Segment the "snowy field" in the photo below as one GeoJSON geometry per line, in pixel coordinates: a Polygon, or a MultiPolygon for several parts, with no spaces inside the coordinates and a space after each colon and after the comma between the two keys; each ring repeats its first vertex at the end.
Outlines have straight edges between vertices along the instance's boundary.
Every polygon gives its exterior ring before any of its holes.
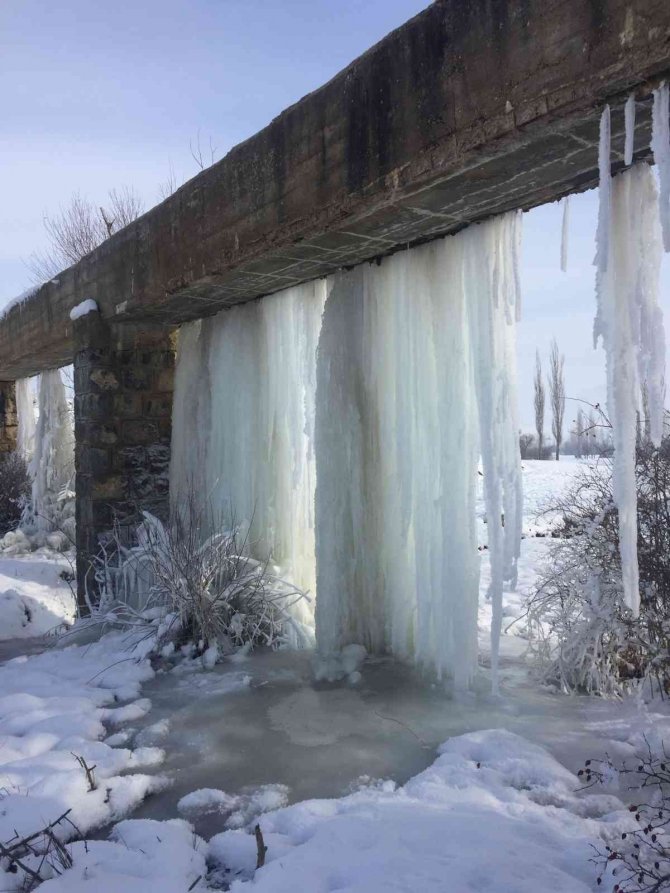
{"type": "MultiPolygon", "coordinates": [[[[309,653],[259,654],[204,672],[199,660],[163,667],[146,659],[147,643],[132,651],[129,637],[114,633],[91,645],[62,647],[0,664],[0,844],[39,830],[71,810],[52,832],[67,844],[71,867],[43,865],[41,855],[26,856],[20,869],[0,874],[0,891],[21,890],[26,869],[54,875],[41,886],[45,893],[234,890],[372,893],[391,890],[514,893],[612,891],[610,878],[597,888],[591,849],[632,825],[618,790],[580,792],[574,772],[588,757],[632,755],[645,741],[669,738],[670,720],[662,707],[636,699],[621,703],[561,695],[536,686],[524,662],[521,623],[509,627],[501,648],[501,697],[490,697],[489,644],[490,608],[484,596],[488,579],[487,552],[483,549],[479,676],[473,694],[458,700],[412,670],[386,658],[368,661],[358,686],[313,684],[309,653]],[[266,865],[256,871],[258,821],[267,847],[266,865]]],[[[72,602],[61,561],[42,556],[0,557],[0,636],[5,655],[35,649],[30,638],[72,618],[72,602]],[[32,617],[22,624],[17,605],[26,606],[32,617]]],[[[524,462],[526,509],[518,591],[505,593],[505,628],[515,619],[549,544],[550,519],[535,517],[545,501],[572,480],[579,462],[524,462]]],[[[485,537],[483,510],[479,508],[480,535],[485,537]]]]}

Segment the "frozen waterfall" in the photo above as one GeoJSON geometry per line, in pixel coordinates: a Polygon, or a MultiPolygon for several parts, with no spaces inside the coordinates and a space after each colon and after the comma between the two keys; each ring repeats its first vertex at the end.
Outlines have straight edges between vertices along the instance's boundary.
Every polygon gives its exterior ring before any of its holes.
{"type": "Polygon", "coordinates": [[[38,400],[38,416],[35,440],[35,449],[31,466],[33,480],[32,495],[32,512],[37,530],[46,531],[62,527],[68,536],[72,535],[73,517],[72,483],[74,474],[74,437],[72,415],[67,400],[61,372],[55,369],[41,373],[38,400]]]}
{"type": "MultiPolygon", "coordinates": [[[[466,687],[475,673],[477,653],[476,627],[479,569],[475,517],[480,442],[485,474],[489,537],[495,576],[491,588],[496,630],[500,625],[503,580],[515,581],[520,533],[520,470],[515,402],[514,330],[519,308],[517,253],[521,215],[509,214],[445,239],[245,305],[181,328],[174,404],[171,491],[175,509],[191,493],[225,523],[249,523],[251,545],[261,558],[269,556],[298,585],[316,594],[316,632],[322,675],[330,679],[342,673],[342,649],[353,644],[396,654],[466,687]]],[[[313,603],[300,606],[299,620],[313,624],[313,603]]]]}
{"type": "Polygon", "coordinates": [[[316,350],[326,289],[324,281],[299,286],[268,298],[223,311],[214,318],[187,324],[180,330],[174,402],[172,456],[170,486],[173,507],[196,498],[209,524],[249,524],[249,541],[258,559],[270,558],[299,588],[309,592],[311,601],[299,601],[294,610],[299,621],[313,626],[315,582],[314,517],[315,458],[313,451],[313,433],[316,350]]]}

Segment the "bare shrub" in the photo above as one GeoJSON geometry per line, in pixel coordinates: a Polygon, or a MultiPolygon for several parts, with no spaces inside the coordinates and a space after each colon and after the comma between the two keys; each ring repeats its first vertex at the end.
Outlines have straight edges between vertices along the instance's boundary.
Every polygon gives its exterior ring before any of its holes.
{"type": "Polygon", "coordinates": [[[0,870],[20,878],[20,885],[12,888],[27,893],[37,888],[45,881],[53,877],[58,877],[73,867],[72,856],[62,839],[82,839],[81,832],[69,817],[72,810],[68,809],[56,819],[34,833],[21,837],[16,832],[10,840],[0,843],[0,870]]]}
{"type": "Polygon", "coordinates": [[[610,882],[613,893],[659,893],[670,890],[670,840],[667,835],[670,824],[670,755],[662,743],[656,754],[647,741],[647,750],[632,760],[616,766],[608,756],[602,760],[589,759],[578,773],[588,787],[604,784],[609,785],[613,779],[626,782],[635,802],[628,808],[635,823],[616,840],[602,848],[596,847],[593,861],[598,871],[597,883],[600,887],[605,880],[610,882]]]}
{"type": "Polygon", "coordinates": [[[31,483],[26,462],[17,452],[11,452],[0,457],[0,536],[16,527],[20,523],[23,512],[29,498],[31,489],[31,483]]]}
{"type": "Polygon", "coordinates": [[[666,438],[659,449],[646,442],[638,447],[636,467],[638,502],[638,552],[641,606],[639,618],[635,619],[623,602],[618,535],[618,515],[613,496],[612,463],[606,459],[584,467],[571,491],[553,502],[550,510],[559,512],[562,520],[558,538],[527,607],[531,644],[546,680],[569,690],[618,695],[638,680],[647,679],[662,695],[670,692],[670,438],[666,438]]]}

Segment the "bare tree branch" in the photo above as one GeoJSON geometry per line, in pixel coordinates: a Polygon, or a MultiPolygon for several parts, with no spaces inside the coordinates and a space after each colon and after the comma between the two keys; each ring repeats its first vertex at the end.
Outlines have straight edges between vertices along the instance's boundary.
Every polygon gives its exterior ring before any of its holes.
{"type": "Polygon", "coordinates": [[[143,211],[143,201],[131,188],[125,187],[119,190],[113,189],[108,193],[108,208],[97,207],[79,193],[75,193],[67,206],[62,207],[54,216],[45,215],[44,222],[48,245],[44,252],[33,254],[26,263],[37,285],[54,278],[63,270],[76,263],[89,254],[111,235],[136,219],[143,211]]]}

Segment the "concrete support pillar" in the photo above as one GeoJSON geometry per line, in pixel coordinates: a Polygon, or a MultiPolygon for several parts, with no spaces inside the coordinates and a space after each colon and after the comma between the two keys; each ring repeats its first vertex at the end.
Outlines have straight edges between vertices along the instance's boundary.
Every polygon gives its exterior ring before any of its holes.
{"type": "Polygon", "coordinates": [[[0,381],[0,455],[14,451],[17,446],[17,434],[18,424],[16,398],[16,389],[14,381],[0,381]]]}
{"type": "Polygon", "coordinates": [[[75,321],[76,352],[74,361],[77,564],[77,579],[80,610],[86,612],[85,586],[90,594],[94,591],[91,560],[115,524],[123,536],[129,539],[143,509],[164,519],[169,511],[169,470],[175,350],[173,334],[165,329],[124,325],[111,326],[94,311],[75,321]]]}

